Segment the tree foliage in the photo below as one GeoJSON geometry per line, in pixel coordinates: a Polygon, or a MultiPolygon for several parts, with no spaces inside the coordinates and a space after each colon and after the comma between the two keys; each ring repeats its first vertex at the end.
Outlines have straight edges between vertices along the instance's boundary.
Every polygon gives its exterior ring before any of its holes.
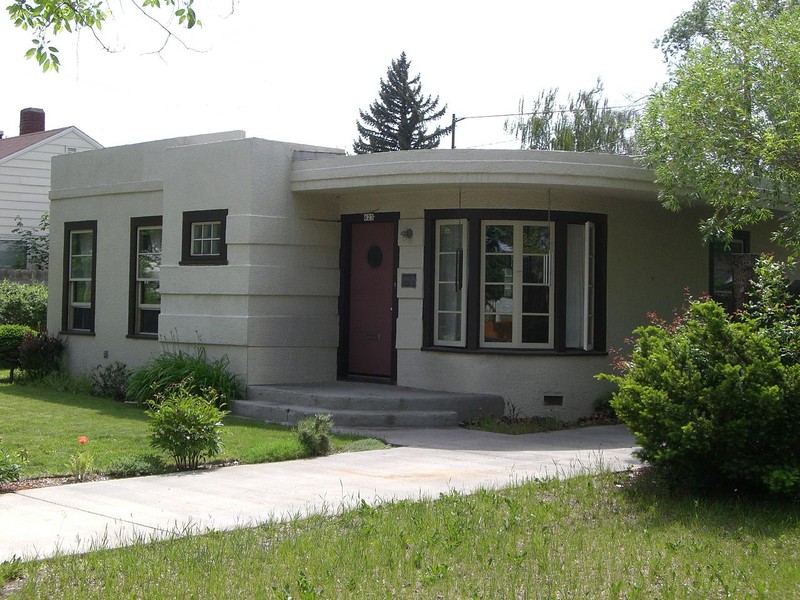
{"type": "Polygon", "coordinates": [[[607,98],[603,98],[603,85],[599,78],[594,88],[586,91],[580,90],[575,97],[569,96],[566,103],[557,103],[558,87],[542,91],[531,107],[526,107],[524,98],[520,99],[518,116],[505,121],[504,130],[520,140],[521,149],[578,151],[582,152],[593,151],[627,155],[632,149],[632,136],[636,112],[632,109],[617,109],[609,107],[607,98]]]}
{"type": "Polygon", "coordinates": [[[722,7],[709,12],[709,24],[702,29],[703,39],[666,47],[685,49],[672,66],[670,80],[650,97],[638,127],[637,143],[645,157],[645,164],[653,169],[663,205],[674,210],[703,202],[712,209],[712,215],[700,224],[705,240],[730,240],[733,232],[774,217],[776,208],[782,217],[775,237],[794,253],[800,250],[800,200],[795,193],[800,182],[800,45],[800,8],[793,2],[737,0],[713,5],[722,7]]]}
{"type": "Polygon", "coordinates": [[[18,214],[15,219],[15,226],[11,231],[19,236],[22,244],[25,250],[27,260],[31,268],[35,269],[44,270],[48,269],[49,261],[49,213],[45,212],[40,218],[38,227],[26,227],[18,214]]]}
{"type": "MultiPolygon", "coordinates": [[[[58,49],[50,41],[57,35],[63,33],[75,33],[83,29],[90,29],[96,38],[106,20],[114,16],[114,11],[108,2],[100,0],[15,0],[6,8],[11,21],[16,27],[33,33],[32,46],[26,53],[26,58],[35,59],[43,71],[59,70],[60,64],[58,49]]],[[[201,24],[193,8],[194,0],[129,0],[135,7],[157,23],[169,36],[173,35],[169,28],[158,21],[151,13],[151,9],[166,9],[177,19],[178,25],[189,29],[201,24]]]]}
{"type": "Polygon", "coordinates": [[[441,119],[447,109],[447,105],[439,108],[439,97],[424,96],[419,74],[409,78],[410,63],[404,51],[398,59],[392,61],[387,73],[387,80],[381,79],[379,97],[370,106],[367,111],[359,110],[360,119],[357,123],[358,139],[354,141],[353,148],[355,153],[360,154],[401,150],[437,148],[443,137],[450,133],[452,127],[443,127],[437,126],[430,134],[427,126],[441,119]]]}

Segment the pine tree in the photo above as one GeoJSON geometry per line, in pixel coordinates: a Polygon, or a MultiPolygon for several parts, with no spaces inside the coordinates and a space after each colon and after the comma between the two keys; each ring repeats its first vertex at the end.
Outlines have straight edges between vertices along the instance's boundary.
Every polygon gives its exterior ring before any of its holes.
{"type": "Polygon", "coordinates": [[[360,154],[401,150],[437,148],[443,137],[450,133],[451,127],[436,127],[432,133],[428,133],[428,124],[439,120],[446,113],[447,105],[438,110],[439,97],[423,96],[419,73],[409,80],[409,69],[411,64],[404,51],[398,60],[392,60],[391,65],[387,72],[387,81],[381,79],[379,98],[372,103],[367,111],[360,110],[360,120],[356,122],[359,138],[353,142],[354,153],[360,154]]]}

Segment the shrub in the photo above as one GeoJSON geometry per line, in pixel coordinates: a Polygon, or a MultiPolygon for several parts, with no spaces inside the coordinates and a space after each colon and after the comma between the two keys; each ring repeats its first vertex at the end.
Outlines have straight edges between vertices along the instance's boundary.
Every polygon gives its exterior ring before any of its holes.
{"type": "Polygon", "coordinates": [[[196,469],[201,459],[212,458],[220,453],[222,448],[220,434],[223,419],[227,412],[217,408],[218,402],[217,392],[211,388],[204,388],[201,396],[196,393],[194,382],[187,380],[173,385],[163,394],[159,393],[150,404],[151,408],[146,412],[150,418],[151,446],[169,453],[174,458],[178,470],[196,469]]]}
{"type": "Polygon", "coordinates": [[[47,284],[33,283],[14,283],[4,279],[0,284],[0,324],[21,324],[36,329],[43,328],[46,323],[47,303],[47,284]]]}
{"type": "Polygon", "coordinates": [[[31,328],[24,325],[9,324],[5,325],[0,325],[0,367],[10,369],[10,382],[13,383],[14,379],[14,370],[20,366],[20,350],[26,335],[35,333],[31,328]]]}
{"type": "Polygon", "coordinates": [[[139,455],[119,458],[110,463],[107,468],[108,473],[115,477],[123,478],[157,474],[165,472],[165,465],[161,457],[153,454],[141,454],[139,455]]]}
{"type": "Polygon", "coordinates": [[[8,483],[19,480],[21,468],[20,461],[16,459],[2,448],[0,448],[0,484],[8,483]]]}
{"type": "Polygon", "coordinates": [[[35,379],[40,379],[47,375],[60,369],[62,355],[66,345],[60,337],[51,335],[46,332],[30,332],[26,333],[20,347],[20,366],[28,374],[35,379]]]}
{"type": "MultiPolygon", "coordinates": [[[[620,361],[621,375],[600,375],[620,386],[611,403],[618,415],[632,430],[642,448],[640,456],[663,472],[672,483],[685,483],[695,488],[745,486],[800,497],[800,366],[797,355],[791,356],[784,350],[793,346],[800,333],[793,309],[784,305],[783,316],[765,320],[764,312],[746,312],[737,318],[728,316],[721,306],[710,300],[692,300],[682,314],[671,324],[656,321],[635,331],[635,341],[630,356],[620,361]],[[786,329],[781,336],[775,335],[775,329],[786,329]]],[[[786,285],[773,277],[768,282],[762,267],[755,290],[760,296],[752,306],[762,306],[769,296],[757,290],[786,285]]]]}
{"type": "Polygon", "coordinates": [[[331,415],[327,414],[317,414],[313,416],[298,421],[295,427],[295,431],[299,442],[303,448],[306,455],[311,456],[321,456],[329,454],[331,446],[330,441],[330,434],[331,430],[334,425],[331,415]]]}
{"type": "Polygon", "coordinates": [[[196,347],[194,353],[182,351],[162,353],[140,367],[136,368],[131,375],[128,384],[127,397],[143,405],[147,405],[159,396],[163,396],[170,387],[181,382],[192,386],[190,390],[197,394],[204,389],[213,389],[218,408],[224,408],[229,400],[243,397],[243,388],[239,380],[229,369],[229,360],[226,355],[213,362],[208,361],[203,347],[196,347]]]}
{"type": "Polygon", "coordinates": [[[22,385],[33,385],[37,387],[44,388],[63,393],[88,395],[92,393],[93,387],[92,380],[88,375],[82,374],[75,374],[63,371],[55,371],[47,374],[41,377],[28,376],[24,371],[18,379],[18,383],[22,385]]]}
{"type": "Polygon", "coordinates": [[[105,366],[98,365],[92,370],[90,375],[92,380],[92,394],[101,397],[109,397],[116,401],[124,401],[126,397],[126,392],[131,372],[124,363],[116,361],[105,366]]]}

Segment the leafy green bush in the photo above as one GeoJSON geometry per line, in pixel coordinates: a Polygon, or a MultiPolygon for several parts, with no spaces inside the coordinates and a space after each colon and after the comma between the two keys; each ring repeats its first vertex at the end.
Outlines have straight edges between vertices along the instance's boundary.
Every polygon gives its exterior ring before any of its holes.
{"type": "Polygon", "coordinates": [[[220,430],[223,426],[222,421],[227,412],[217,408],[219,401],[216,390],[209,388],[202,389],[203,397],[195,392],[196,386],[192,381],[186,380],[171,386],[165,393],[156,395],[146,413],[150,418],[151,446],[164,451],[172,456],[179,470],[196,469],[203,458],[212,458],[218,455],[222,449],[220,430]]]}
{"type": "Polygon", "coordinates": [[[47,303],[47,284],[33,283],[14,283],[4,279],[0,284],[0,324],[21,324],[36,329],[43,328],[46,323],[47,303]]]}
{"type": "Polygon", "coordinates": [[[670,481],[696,487],[748,487],[800,497],[800,356],[794,351],[800,338],[796,306],[789,296],[786,282],[769,259],[758,264],[754,303],[739,317],[729,317],[721,306],[710,300],[692,300],[674,323],[654,322],[635,331],[635,341],[630,356],[617,362],[622,374],[599,376],[619,384],[612,405],[621,419],[630,427],[642,448],[640,456],[663,472],[670,481]]]}
{"type": "Polygon", "coordinates": [[[0,484],[8,483],[19,480],[21,468],[20,461],[16,459],[4,449],[0,448],[0,484]]]}
{"type": "Polygon", "coordinates": [[[26,332],[20,348],[19,360],[21,368],[34,379],[40,379],[60,369],[63,352],[66,346],[64,342],[60,337],[51,335],[44,331],[38,332],[26,332]]]}
{"type": "Polygon", "coordinates": [[[128,382],[127,397],[145,406],[159,396],[163,396],[170,387],[181,382],[191,381],[191,391],[197,393],[206,388],[213,389],[216,393],[215,397],[219,408],[224,408],[229,400],[243,397],[243,387],[239,379],[229,371],[229,360],[226,355],[213,362],[208,361],[204,347],[196,347],[193,354],[183,351],[165,352],[153,358],[149,362],[134,370],[128,382]]]}
{"type": "Polygon", "coordinates": [[[98,365],[92,370],[90,375],[92,380],[92,394],[101,397],[109,397],[116,401],[124,401],[126,397],[126,392],[131,372],[124,363],[116,361],[105,366],[98,365]]]}
{"type": "Polygon", "coordinates": [[[31,328],[24,325],[10,324],[0,325],[0,367],[10,369],[10,382],[14,382],[14,370],[20,366],[20,350],[26,335],[35,333],[31,328]]]}
{"type": "Polygon", "coordinates": [[[295,430],[298,440],[307,455],[312,456],[321,456],[329,454],[331,446],[330,441],[330,433],[334,423],[330,414],[317,414],[301,420],[296,423],[295,430]]]}

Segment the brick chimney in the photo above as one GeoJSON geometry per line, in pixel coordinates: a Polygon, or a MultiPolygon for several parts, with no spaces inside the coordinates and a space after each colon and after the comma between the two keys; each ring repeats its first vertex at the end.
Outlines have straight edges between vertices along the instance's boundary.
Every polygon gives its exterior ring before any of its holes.
{"type": "Polygon", "coordinates": [[[45,131],[45,114],[43,109],[37,108],[27,108],[20,111],[20,135],[45,131]]]}

